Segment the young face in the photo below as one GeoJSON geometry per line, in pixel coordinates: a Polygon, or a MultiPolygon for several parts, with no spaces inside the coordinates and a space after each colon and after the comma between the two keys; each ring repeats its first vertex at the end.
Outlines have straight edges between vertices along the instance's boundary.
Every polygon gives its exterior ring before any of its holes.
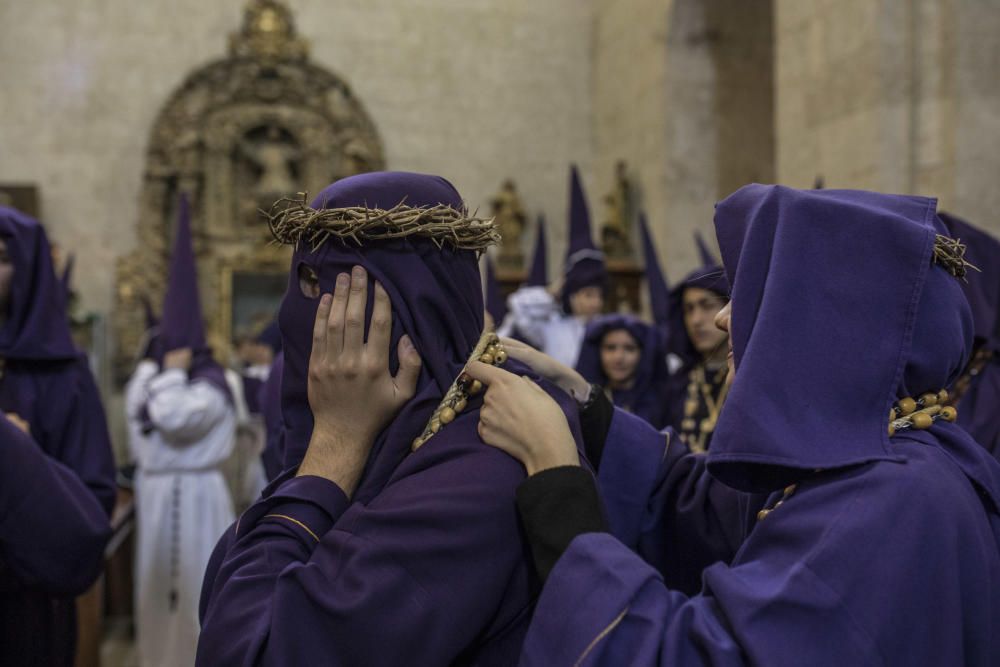
{"type": "Polygon", "coordinates": [[[623,329],[616,329],[605,334],[601,342],[600,351],[602,368],[611,388],[627,387],[634,380],[641,356],[641,349],[638,343],[629,332],[623,329]]]}
{"type": "Polygon", "coordinates": [[[581,288],[569,296],[570,308],[574,316],[589,320],[602,312],[604,304],[603,290],[599,287],[595,286],[581,288]]]}
{"type": "Polygon", "coordinates": [[[5,314],[8,307],[14,268],[8,253],[6,241],[0,238],[0,314],[5,314]]]}
{"type": "Polygon", "coordinates": [[[687,287],[683,293],[683,308],[685,328],[690,339],[697,352],[706,357],[710,356],[720,351],[725,344],[728,334],[715,326],[715,317],[726,304],[725,299],[710,290],[694,287],[687,287]]]}
{"type": "Polygon", "coordinates": [[[717,314],[715,318],[715,326],[721,331],[725,332],[728,342],[728,353],[727,357],[728,373],[727,381],[731,383],[735,375],[735,370],[732,344],[732,340],[729,335],[731,322],[731,300],[717,314]]]}

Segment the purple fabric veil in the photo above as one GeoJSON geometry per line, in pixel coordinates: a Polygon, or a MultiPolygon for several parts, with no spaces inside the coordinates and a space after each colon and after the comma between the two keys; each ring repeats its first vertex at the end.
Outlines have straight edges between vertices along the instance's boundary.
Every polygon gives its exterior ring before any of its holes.
{"type": "Polygon", "coordinates": [[[71,338],[62,286],[55,273],[51,259],[51,249],[44,229],[37,221],[12,208],[0,206],[0,234],[7,246],[7,253],[15,272],[10,285],[9,303],[6,322],[0,330],[0,357],[8,359],[31,360],[74,360],[79,354],[71,338]]]}
{"type": "Polygon", "coordinates": [[[190,380],[200,379],[209,382],[218,389],[231,401],[232,397],[222,368],[214,359],[206,341],[198,285],[197,267],[192,241],[190,208],[187,196],[182,194],[179,203],[179,211],[169,269],[167,289],[164,299],[160,329],[161,348],[157,351],[160,355],[156,360],[162,366],[164,353],[183,348],[192,348],[192,363],[188,374],[190,380]]]}
{"type": "Polygon", "coordinates": [[[657,428],[662,427],[664,418],[664,399],[660,388],[667,372],[661,337],[655,327],[632,316],[620,314],[609,314],[597,318],[588,325],[583,341],[576,369],[589,382],[606,386],[607,378],[602,368],[600,348],[604,337],[613,331],[624,330],[634,339],[641,349],[640,361],[637,367],[635,381],[630,390],[613,390],[613,404],[644,419],[657,428]]]}
{"type": "Polygon", "coordinates": [[[562,305],[565,313],[570,314],[569,297],[578,290],[593,286],[606,287],[607,275],[603,254],[593,243],[589,210],[577,167],[572,164],[570,174],[570,193],[568,239],[565,267],[564,282],[562,290],[562,305]]]}
{"type": "Polygon", "coordinates": [[[654,322],[665,332],[669,325],[670,315],[670,297],[668,283],[657,256],[655,245],[649,230],[646,216],[644,212],[639,213],[639,227],[642,239],[644,262],[644,271],[646,276],[651,310],[654,322]]]}
{"type": "Polygon", "coordinates": [[[256,342],[267,345],[277,354],[282,349],[281,334],[278,322],[277,315],[260,333],[256,338],[256,342]]]}
{"type": "Polygon", "coordinates": [[[972,318],[958,280],[930,262],[936,233],[948,233],[935,216],[935,199],[841,190],[796,190],[780,186],[749,185],[717,204],[715,223],[723,260],[733,289],[731,335],[737,374],[717,427],[708,463],[711,473],[727,484],[741,490],[762,491],[783,487],[809,471],[898,458],[890,452],[887,429],[889,408],[898,397],[937,390],[948,385],[962,369],[971,348],[972,318]]]}
{"type": "Polygon", "coordinates": [[[544,216],[539,214],[537,224],[537,232],[531,266],[525,286],[544,286],[548,285],[547,259],[547,245],[545,229],[545,221],[544,216]]]}
{"type": "Polygon", "coordinates": [[[485,306],[496,324],[497,328],[503,322],[507,312],[506,300],[503,297],[500,285],[496,277],[493,262],[487,255],[483,260],[485,264],[485,306]]]}
{"type": "MultiPolygon", "coordinates": [[[[306,297],[299,288],[298,271],[305,264],[318,274],[322,293],[333,293],[337,275],[361,264],[368,272],[370,281],[365,326],[370,319],[374,294],[371,281],[378,280],[388,293],[393,306],[390,365],[393,374],[398,370],[397,345],[402,334],[409,334],[423,362],[416,394],[374,443],[365,473],[354,497],[364,503],[379,491],[409,450],[412,440],[421,432],[429,416],[465,364],[483,329],[484,306],[476,252],[437,247],[431,240],[413,237],[365,244],[364,249],[330,240],[314,250],[300,244],[293,256],[288,288],[278,316],[284,345],[284,368],[281,387],[282,413],[285,426],[285,469],[297,465],[306,451],[314,424],[307,396],[307,372],[312,340],[312,329],[319,300],[306,297]]],[[[464,205],[456,189],[442,177],[400,172],[374,172],[342,179],[324,189],[311,204],[315,209],[356,206],[389,209],[402,202],[411,207],[429,207],[444,204],[462,212],[464,205]]]]}

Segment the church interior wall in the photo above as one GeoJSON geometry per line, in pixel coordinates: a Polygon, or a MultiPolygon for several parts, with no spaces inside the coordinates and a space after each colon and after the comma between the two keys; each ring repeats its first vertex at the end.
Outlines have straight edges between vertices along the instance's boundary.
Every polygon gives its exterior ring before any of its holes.
{"type": "Polygon", "coordinates": [[[776,133],[777,180],[790,186],[807,187],[820,175],[828,187],[844,187],[938,196],[940,208],[962,216],[996,234],[1000,232],[1000,220],[994,215],[1000,196],[992,184],[1000,164],[1000,82],[995,75],[1000,58],[1000,48],[995,37],[1000,27],[1000,13],[995,3],[955,0],[916,0],[912,2],[849,0],[836,3],[777,0],[775,25],[776,133]]]}
{"type": "MultiPolygon", "coordinates": [[[[451,179],[470,205],[488,211],[488,201],[506,177],[514,177],[529,211],[544,211],[551,222],[565,219],[568,162],[576,161],[590,168],[590,3],[577,0],[466,0],[371,0],[331,3],[320,0],[291,0],[299,34],[309,40],[312,60],[345,78],[379,128],[388,168],[438,173],[451,179]]],[[[0,78],[4,91],[0,114],[0,181],[33,183],[39,187],[41,215],[55,240],[80,257],[75,283],[86,308],[106,314],[112,303],[114,260],[134,246],[139,193],[149,132],[160,108],[190,72],[226,54],[228,34],[238,30],[246,1],[137,3],[120,0],[15,0],[0,4],[0,78]]],[[[562,247],[563,225],[550,225],[554,261],[562,247]]]]}

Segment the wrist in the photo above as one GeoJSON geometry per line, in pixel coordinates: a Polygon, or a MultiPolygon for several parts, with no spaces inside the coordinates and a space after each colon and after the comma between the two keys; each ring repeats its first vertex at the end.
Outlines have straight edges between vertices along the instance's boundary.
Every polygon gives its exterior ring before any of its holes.
{"type": "Polygon", "coordinates": [[[372,442],[371,438],[349,435],[343,432],[333,432],[317,428],[313,432],[306,454],[296,476],[310,475],[324,478],[338,485],[348,497],[352,496],[359,482],[372,442]]]}
{"type": "Polygon", "coordinates": [[[561,446],[544,452],[540,452],[527,461],[525,467],[529,477],[546,469],[568,466],[580,466],[579,455],[572,437],[568,435],[569,441],[561,446]]]}
{"type": "Polygon", "coordinates": [[[595,387],[578,375],[572,382],[568,384],[565,390],[576,402],[580,408],[590,403],[595,392],[595,387]]]}

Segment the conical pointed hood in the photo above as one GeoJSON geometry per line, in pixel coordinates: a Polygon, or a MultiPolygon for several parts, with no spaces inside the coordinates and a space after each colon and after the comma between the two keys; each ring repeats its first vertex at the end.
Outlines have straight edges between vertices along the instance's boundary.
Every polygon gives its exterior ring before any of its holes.
{"type": "Polygon", "coordinates": [[[486,311],[490,314],[497,328],[503,321],[507,313],[506,301],[503,297],[499,282],[496,277],[492,259],[488,256],[484,257],[485,265],[485,305],[486,311]]]}
{"type": "Polygon", "coordinates": [[[145,326],[145,330],[139,351],[138,360],[146,359],[161,360],[163,355],[162,341],[159,328],[160,323],[154,311],[149,298],[144,294],[139,297],[143,307],[145,326]]]}
{"type": "Polygon", "coordinates": [[[159,321],[153,310],[152,304],[149,298],[144,293],[140,298],[143,307],[145,326],[147,330],[149,330],[159,326],[159,321]]]}
{"type": "Polygon", "coordinates": [[[157,347],[150,351],[162,367],[164,355],[173,350],[190,347],[194,355],[187,375],[191,381],[202,380],[211,383],[231,401],[232,397],[222,367],[213,359],[211,349],[207,346],[198,288],[197,269],[192,240],[190,207],[186,195],[182,194],[179,200],[179,209],[173,249],[170,261],[167,288],[163,306],[157,347]]]}
{"type": "Polygon", "coordinates": [[[569,296],[582,288],[594,286],[604,287],[607,278],[603,253],[596,248],[592,236],[589,210],[581,181],[576,166],[572,164],[570,175],[570,191],[569,224],[567,239],[567,252],[565,266],[565,279],[562,293],[564,310],[569,313],[569,296]]]}
{"type": "Polygon", "coordinates": [[[593,242],[589,209],[580,177],[576,165],[572,165],[570,172],[570,186],[569,223],[567,239],[567,251],[566,260],[567,268],[571,266],[578,257],[593,256],[603,260],[603,255],[597,248],[593,242]]]}
{"type": "Polygon", "coordinates": [[[178,217],[169,269],[167,289],[162,310],[161,334],[165,351],[183,348],[190,348],[196,351],[207,348],[198,287],[197,269],[192,240],[189,202],[186,195],[182,194],[179,201],[178,217]]]}
{"type": "Polygon", "coordinates": [[[546,286],[548,282],[547,259],[547,246],[545,228],[545,220],[543,215],[539,215],[538,220],[534,252],[530,270],[526,284],[528,286],[546,286]]]}
{"type": "Polygon", "coordinates": [[[654,322],[661,327],[666,327],[670,320],[670,300],[668,283],[658,260],[656,250],[648,226],[647,220],[644,212],[639,213],[639,224],[642,240],[645,269],[649,294],[650,305],[654,322]]]}
{"type": "Polygon", "coordinates": [[[68,306],[72,290],[72,276],[75,263],[75,253],[70,253],[65,264],[61,278],[61,283],[63,294],[68,306]]]}
{"type": "Polygon", "coordinates": [[[698,248],[702,266],[706,267],[710,266],[715,267],[721,265],[720,260],[716,258],[714,254],[710,249],[699,231],[694,232],[695,241],[698,248]]]}

